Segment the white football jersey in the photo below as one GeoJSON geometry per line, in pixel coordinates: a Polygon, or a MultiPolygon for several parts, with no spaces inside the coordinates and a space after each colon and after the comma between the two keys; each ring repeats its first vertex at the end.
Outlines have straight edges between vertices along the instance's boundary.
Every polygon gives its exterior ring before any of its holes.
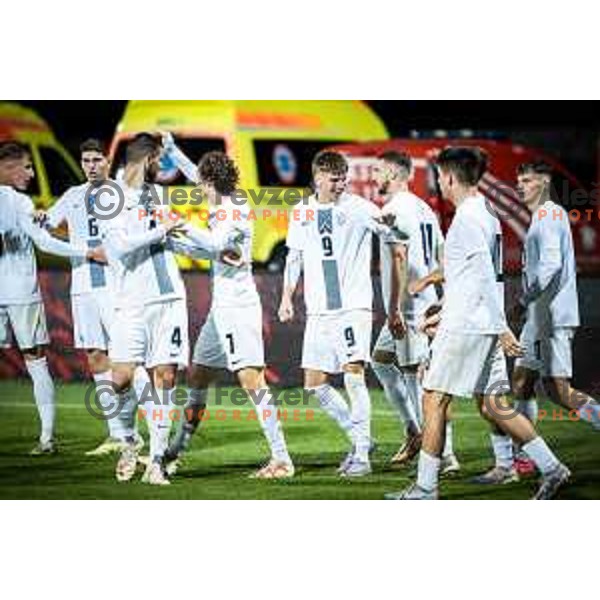
{"type": "Polygon", "coordinates": [[[87,248],[81,244],[69,244],[52,237],[48,232],[33,222],[34,205],[29,197],[7,186],[0,186],[0,305],[25,304],[41,300],[37,276],[37,268],[34,244],[44,251],[63,256],[85,258],[87,248]]]}
{"type": "Polygon", "coordinates": [[[528,312],[537,327],[548,329],[559,327],[576,327],[580,325],[576,275],[576,264],[571,229],[568,214],[560,205],[548,200],[533,215],[525,241],[523,252],[523,290],[525,299],[530,298],[528,312]],[[541,286],[546,287],[542,293],[541,286]]]}
{"type": "Polygon", "coordinates": [[[507,327],[504,309],[504,293],[502,251],[502,232],[499,220],[487,205],[483,196],[477,195],[465,199],[457,209],[446,238],[444,256],[445,298],[441,318],[440,329],[465,334],[497,334],[506,331],[507,327]]]}
{"type": "MultiPolygon", "coordinates": [[[[115,297],[115,307],[147,305],[154,303],[186,298],[184,283],[173,252],[166,248],[164,230],[153,217],[153,209],[168,211],[169,206],[151,207],[147,211],[140,202],[143,190],[133,190],[120,181],[125,197],[124,207],[118,215],[111,219],[97,220],[101,228],[103,243],[106,249],[115,297]],[[151,239],[154,243],[148,244],[151,239]]],[[[161,186],[155,186],[159,194],[158,198],[163,198],[161,186]]]]}
{"type": "MultiPolygon", "coordinates": [[[[90,184],[86,183],[78,186],[71,187],[48,211],[48,225],[53,228],[59,226],[63,221],[67,222],[70,241],[81,241],[91,249],[101,245],[100,227],[98,220],[90,210],[86,203],[94,203],[94,195],[87,195],[90,184]]],[[[70,260],[72,266],[71,289],[71,295],[94,292],[107,289],[111,272],[107,265],[75,258],[70,260]]]]}
{"type": "Polygon", "coordinates": [[[372,309],[371,256],[372,232],[377,229],[374,218],[381,215],[379,209],[372,203],[358,196],[344,192],[336,203],[324,204],[317,202],[314,196],[310,197],[307,204],[300,210],[301,218],[290,222],[287,240],[287,247],[303,251],[304,295],[307,315],[326,314],[341,310],[372,309]]]}
{"type": "Polygon", "coordinates": [[[235,229],[244,234],[243,241],[240,245],[244,264],[240,267],[229,266],[218,260],[212,261],[211,271],[212,277],[212,305],[216,307],[227,307],[246,306],[261,303],[252,272],[252,256],[253,222],[247,220],[251,208],[246,204],[239,206],[233,204],[229,198],[223,197],[220,205],[211,208],[209,220],[210,232],[222,238],[226,237],[235,229]]]}
{"type": "MultiPolygon", "coordinates": [[[[395,225],[408,239],[403,243],[407,245],[407,273],[409,282],[424,277],[439,268],[436,251],[439,246],[443,244],[443,237],[437,217],[427,203],[411,192],[398,192],[382,207],[382,215],[390,214],[395,217],[395,225]]],[[[402,302],[403,312],[409,321],[419,320],[427,308],[438,300],[437,294],[434,286],[430,286],[421,293],[413,296],[407,293],[402,302]]],[[[389,312],[389,302],[391,282],[391,261],[390,250],[385,238],[381,237],[380,242],[381,272],[381,281],[383,300],[386,312],[389,312]]]]}

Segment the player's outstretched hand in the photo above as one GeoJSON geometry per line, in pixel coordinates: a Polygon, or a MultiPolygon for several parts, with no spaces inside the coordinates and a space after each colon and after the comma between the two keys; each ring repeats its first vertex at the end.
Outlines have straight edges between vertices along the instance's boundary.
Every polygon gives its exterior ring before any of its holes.
{"type": "Polygon", "coordinates": [[[159,130],[158,133],[160,135],[163,149],[167,152],[173,147],[175,143],[172,135],[169,131],[159,130]]]}
{"type": "Polygon", "coordinates": [[[401,313],[397,310],[395,311],[391,311],[388,317],[387,322],[389,330],[392,335],[395,339],[401,339],[405,336],[407,331],[405,322],[403,317],[401,313]]]}
{"type": "Polygon", "coordinates": [[[425,277],[409,282],[408,287],[408,293],[413,296],[418,294],[425,290],[430,284],[429,278],[426,275],[425,277]]]}
{"type": "Polygon", "coordinates": [[[431,339],[435,337],[441,318],[442,305],[436,303],[428,307],[425,312],[421,323],[419,329],[427,335],[431,339]]]}
{"type": "Polygon", "coordinates": [[[522,347],[517,339],[514,335],[510,329],[499,335],[499,339],[500,343],[506,355],[510,357],[518,357],[523,356],[524,352],[522,347]]]}
{"type": "Polygon", "coordinates": [[[87,251],[86,257],[89,261],[93,261],[99,263],[105,264],[108,262],[104,248],[101,246],[97,246],[99,247],[92,248],[87,251]]]}
{"type": "Polygon", "coordinates": [[[293,303],[291,299],[286,296],[283,296],[280,305],[278,312],[278,315],[280,322],[284,323],[292,321],[294,317],[294,312],[293,303]]]}

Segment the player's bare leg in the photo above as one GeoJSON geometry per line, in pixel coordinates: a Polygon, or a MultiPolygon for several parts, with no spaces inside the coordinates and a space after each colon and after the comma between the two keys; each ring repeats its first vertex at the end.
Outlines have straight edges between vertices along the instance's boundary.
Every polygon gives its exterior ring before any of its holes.
{"type": "Polygon", "coordinates": [[[31,452],[32,455],[42,455],[51,454],[56,451],[54,440],[55,416],[55,389],[53,381],[49,372],[44,346],[36,347],[22,350],[22,354],[28,372],[32,380],[34,396],[41,426],[41,431],[38,443],[31,452]]]}
{"type": "Polygon", "coordinates": [[[395,353],[382,350],[376,350],[373,355],[372,367],[384,390],[387,400],[398,413],[405,428],[405,441],[396,454],[392,457],[390,462],[395,465],[404,465],[410,462],[419,452],[421,445],[421,426],[419,417],[412,402],[402,373],[396,362],[396,357],[395,353]]]}
{"type": "Polygon", "coordinates": [[[292,477],[294,473],[294,467],[288,452],[279,416],[278,410],[264,376],[264,367],[249,367],[237,371],[237,376],[240,386],[246,391],[255,410],[262,429],[269,446],[271,454],[269,462],[255,473],[251,477],[262,479],[279,479],[292,477]]]}
{"type": "MultiPolygon", "coordinates": [[[[99,349],[90,349],[86,351],[88,365],[94,379],[96,386],[96,394],[97,402],[104,411],[106,413],[112,412],[114,408],[113,396],[107,392],[107,388],[112,381],[111,364],[106,351],[99,349]]],[[[120,428],[116,418],[107,418],[106,423],[108,431],[108,436],[98,447],[85,453],[88,456],[100,456],[113,453],[120,451],[122,446],[120,428]]]]}
{"type": "Polygon", "coordinates": [[[533,499],[549,499],[555,496],[558,491],[568,480],[570,476],[570,470],[561,463],[548,447],[542,437],[538,435],[532,423],[520,413],[510,410],[510,404],[505,396],[488,395],[484,396],[476,396],[481,415],[518,444],[534,463],[542,475],[541,484],[533,499]]]}
{"type": "Polygon", "coordinates": [[[208,391],[209,386],[217,379],[218,370],[203,365],[192,364],[188,378],[188,399],[183,412],[183,416],[178,430],[165,454],[165,467],[168,474],[174,474],[177,470],[179,459],[188,448],[192,437],[198,428],[203,418],[206,407],[208,391]]]}
{"type": "Polygon", "coordinates": [[[570,411],[578,411],[580,419],[591,423],[595,429],[600,430],[600,405],[591,397],[587,394],[572,387],[570,378],[562,377],[542,377],[542,387],[554,403],[559,405],[570,411]]]}
{"type": "MultiPolygon", "coordinates": [[[[352,430],[352,421],[349,407],[341,394],[333,387],[329,383],[329,375],[321,371],[310,369],[304,369],[304,386],[308,393],[312,393],[317,399],[322,410],[338,424],[347,437],[351,444],[353,443],[352,430]]],[[[344,472],[351,460],[353,453],[353,446],[338,468],[339,473],[344,472]]]]}

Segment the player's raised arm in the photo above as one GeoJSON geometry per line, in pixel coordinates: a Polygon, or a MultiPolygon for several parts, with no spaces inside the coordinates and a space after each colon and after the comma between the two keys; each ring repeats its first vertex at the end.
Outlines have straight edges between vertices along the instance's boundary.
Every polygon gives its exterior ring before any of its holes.
{"type": "Polygon", "coordinates": [[[168,132],[162,134],[162,142],[164,151],[167,155],[187,178],[189,180],[196,184],[200,183],[197,166],[178,148],[174,141],[172,134],[168,132]]]}

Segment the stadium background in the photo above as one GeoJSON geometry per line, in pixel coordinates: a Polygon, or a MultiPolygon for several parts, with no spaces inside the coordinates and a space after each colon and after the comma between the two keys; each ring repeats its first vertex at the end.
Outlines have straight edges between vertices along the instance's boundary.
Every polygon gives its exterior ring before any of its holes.
{"type": "MultiPolygon", "coordinates": [[[[558,160],[589,189],[598,179],[598,155],[600,128],[600,111],[596,102],[488,102],[368,101],[370,105],[383,120],[392,138],[447,136],[454,140],[466,135],[474,137],[507,140],[539,149],[558,160]]],[[[110,141],[126,106],[124,101],[19,101],[22,105],[33,109],[46,120],[57,137],[76,158],[80,142],[91,136],[110,141]]],[[[264,322],[269,379],[274,385],[294,386],[299,384],[301,375],[299,367],[303,326],[300,293],[297,297],[300,318],[291,326],[281,327],[275,318],[281,281],[279,275],[258,271],[256,276],[264,306],[264,322]]],[[[52,345],[49,353],[52,372],[63,381],[75,381],[87,378],[84,356],[73,349],[68,271],[64,269],[41,269],[41,282],[48,315],[52,345]]],[[[575,341],[575,383],[590,392],[600,391],[600,375],[596,375],[594,358],[600,350],[600,279],[586,277],[579,280],[580,302],[583,322],[575,341]]],[[[189,295],[191,335],[194,340],[207,312],[210,299],[208,274],[199,272],[184,272],[189,295]]],[[[14,350],[0,351],[0,379],[10,379],[25,374],[19,354],[14,350]]],[[[379,288],[375,280],[376,334],[382,318],[379,288]]],[[[519,283],[516,277],[509,280],[507,299],[509,303],[515,296],[519,283]]]]}
{"type": "MultiPolygon", "coordinates": [[[[49,351],[51,370],[57,384],[58,417],[57,434],[60,454],[41,461],[27,454],[37,434],[37,419],[29,382],[17,351],[0,351],[0,448],[0,498],[87,499],[209,498],[214,499],[381,499],[385,492],[406,486],[414,475],[412,469],[394,470],[388,464],[402,437],[396,417],[372,377],[373,433],[378,449],[372,460],[374,473],[357,484],[335,477],[335,468],[347,450],[345,438],[314,403],[302,408],[299,421],[287,420],[284,426],[299,477],[273,486],[245,477],[263,460],[266,447],[254,421],[239,423],[232,417],[234,405],[217,405],[211,392],[208,409],[224,409],[227,419],[206,423],[195,438],[183,468],[171,486],[159,489],[136,482],[127,486],[114,485],[114,457],[88,458],[84,453],[97,445],[104,433],[104,423],[89,416],[84,399],[92,387],[83,356],[73,350],[68,269],[41,269],[40,276],[52,342],[49,351]]],[[[587,187],[600,179],[597,173],[600,126],[600,104],[579,102],[376,102],[369,103],[383,120],[392,138],[446,136],[452,139],[469,134],[474,137],[507,140],[539,149],[556,159],[587,187]]],[[[460,477],[444,481],[444,497],[467,499],[524,499],[531,496],[532,481],[491,488],[469,484],[470,477],[489,467],[488,429],[471,402],[457,402],[453,412],[455,448],[463,469],[460,477]]],[[[554,415],[552,406],[544,400],[540,408],[548,414],[540,424],[543,435],[575,472],[575,479],[560,498],[595,499],[600,497],[598,433],[584,423],[572,424],[566,414],[554,415]]],[[[24,102],[20,103],[37,111],[75,158],[81,141],[92,135],[110,141],[125,107],[126,102],[24,102]]],[[[289,328],[280,326],[275,319],[282,276],[262,270],[255,273],[264,307],[264,323],[270,382],[276,387],[299,385],[303,315],[289,328]]],[[[576,385],[591,392],[600,392],[600,380],[595,360],[600,350],[600,278],[587,276],[579,278],[579,294],[583,325],[576,336],[574,358],[576,385]]],[[[193,341],[207,313],[210,298],[208,273],[185,271],[193,341]]],[[[378,282],[374,281],[377,333],[382,317],[378,282]]],[[[520,282],[516,276],[508,279],[508,303],[514,299],[520,282]]],[[[295,298],[301,310],[301,293],[295,298]]]]}

